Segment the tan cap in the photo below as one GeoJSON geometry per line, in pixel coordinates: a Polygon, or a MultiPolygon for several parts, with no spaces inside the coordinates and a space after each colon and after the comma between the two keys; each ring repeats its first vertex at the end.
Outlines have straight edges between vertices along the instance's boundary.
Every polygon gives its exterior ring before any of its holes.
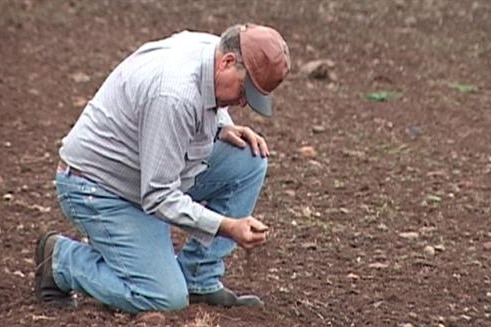
{"type": "Polygon", "coordinates": [[[277,31],[269,27],[251,24],[247,24],[242,27],[240,34],[240,43],[241,51],[247,73],[245,84],[245,89],[247,101],[250,107],[257,112],[268,117],[272,115],[272,97],[270,94],[285,78],[289,72],[291,67],[289,50],[285,41],[277,31]]]}

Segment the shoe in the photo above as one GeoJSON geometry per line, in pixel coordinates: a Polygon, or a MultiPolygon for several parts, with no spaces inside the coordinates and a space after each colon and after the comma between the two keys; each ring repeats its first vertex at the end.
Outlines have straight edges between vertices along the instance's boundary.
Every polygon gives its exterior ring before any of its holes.
{"type": "Polygon", "coordinates": [[[201,294],[189,294],[189,302],[192,304],[201,303],[205,303],[210,305],[219,306],[229,307],[238,306],[246,306],[259,307],[264,306],[264,302],[258,297],[254,295],[246,295],[238,296],[232,291],[226,288],[223,288],[213,293],[201,294]]]}
{"type": "Polygon", "coordinates": [[[56,232],[51,231],[44,234],[38,239],[36,247],[35,256],[36,269],[35,276],[35,292],[38,302],[42,303],[51,304],[60,307],[76,307],[76,303],[70,294],[61,290],[56,284],[53,277],[52,264],[52,256],[55,243],[59,237],[56,232]]]}

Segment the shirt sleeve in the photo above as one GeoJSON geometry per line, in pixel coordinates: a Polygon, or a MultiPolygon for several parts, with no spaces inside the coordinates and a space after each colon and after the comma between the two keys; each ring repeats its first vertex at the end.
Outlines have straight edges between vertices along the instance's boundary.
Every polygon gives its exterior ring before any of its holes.
{"type": "Polygon", "coordinates": [[[193,201],[191,197],[179,190],[180,182],[180,172],[185,168],[185,155],[195,130],[196,113],[193,107],[176,98],[162,95],[152,99],[142,107],[139,116],[139,141],[141,172],[141,202],[144,211],[149,214],[154,214],[158,217],[174,225],[180,226],[189,232],[204,245],[209,245],[217,232],[223,216],[206,208],[202,205],[193,201]]]}
{"type": "Polygon", "coordinates": [[[234,123],[228,112],[228,107],[222,107],[224,108],[219,108],[217,111],[218,123],[218,127],[222,127],[227,126],[234,125],[234,123]]]}

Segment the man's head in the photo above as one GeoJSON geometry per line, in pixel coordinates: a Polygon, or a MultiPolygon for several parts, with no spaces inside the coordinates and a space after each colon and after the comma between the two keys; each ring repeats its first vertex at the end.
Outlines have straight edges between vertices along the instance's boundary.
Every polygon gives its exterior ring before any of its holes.
{"type": "Polygon", "coordinates": [[[289,51],[286,43],[279,33],[273,29],[265,26],[249,24],[245,25],[236,25],[229,28],[223,33],[218,47],[215,66],[215,93],[219,107],[234,105],[244,106],[248,104],[255,111],[266,116],[272,116],[272,98],[270,93],[282,82],[290,70],[290,60],[289,51]]]}

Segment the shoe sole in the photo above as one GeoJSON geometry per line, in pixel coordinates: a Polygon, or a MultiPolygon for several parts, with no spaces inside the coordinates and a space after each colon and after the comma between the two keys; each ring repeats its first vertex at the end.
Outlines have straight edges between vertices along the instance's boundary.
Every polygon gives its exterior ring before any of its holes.
{"type": "Polygon", "coordinates": [[[264,306],[264,302],[260,298],[255,295],[246,295],[238,296],[228,289],[224,289],[215,293],[207,294],[189,294],[189,300],[190,304],[203,303],[214,306],[220,306],[228,308],[233,307],[239,306],[260,307],[264,306]]]}

